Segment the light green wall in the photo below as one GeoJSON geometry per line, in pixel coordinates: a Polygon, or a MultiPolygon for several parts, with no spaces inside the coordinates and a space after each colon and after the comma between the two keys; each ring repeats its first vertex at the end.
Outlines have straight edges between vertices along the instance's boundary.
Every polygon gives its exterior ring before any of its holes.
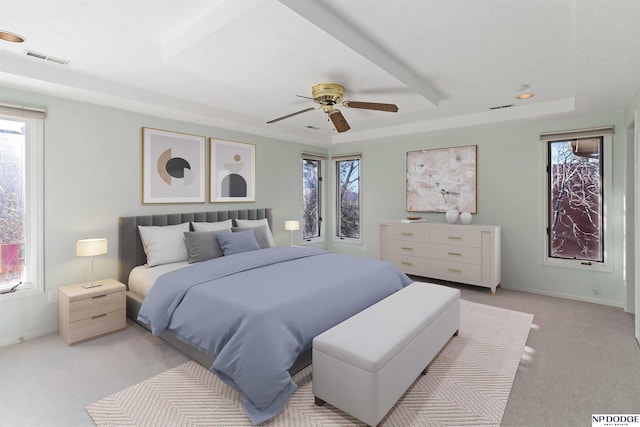
{"type": "MultiPolygon", "coordinates": [[[[622,267],[624,171],[625,130],[623,125],[624,111],[589,116],[567,117],[481,126],[334,146],[329,151],[333,154],[362,152],[362,246],[330,241],[329,248],[334,252],[366,256],[374,258],[379,256],[379,223],[383,220],[398,220],[407,216],[405,200],[407,151],[477,144],[477,183],[478,213],[473,218],[473,223],[501,225],[502,229],[502,283],[504,287],[622,306],[625,296],[622,267]],[[613,242],[614,272],[600,273],[542,266],[544,239],[545,157],[539,137],[541,132],[595,127],[602,125],[615,125],[613,171],[613,208],[609,219],[613,228],[613,242]],[[600,295],[594,295],[593,289],[597,289],[600,295]]],[[[444,222],[444,214],[423,214],[429,221],[444,222]]],[[[334,185],[334,174],[329,172],[329,189],[334,185]]],[[[329,227],[333,227],[333,215],[329,215],[329,227]]]]}
{"type": "MultiPolygon", "coordinates": [[[[624,131],[625,113],[621,111],[590,116],[566,117],[453,130],[333,146],[331,154],[363,152],[362,179],[362,245],[351,245],[332,241],[333,219],[333,172],[330,164],[326,171],[328,247],[335,252],[377,258],[379,249],[378,223],[383,220],[405,217],[405,151],[474,144],[478,144],[478,213],[473,222],[502,225],[502,282],[504,286],[622,306],[624,296],[622,265],[624,170],[624,131]],[[593,273],[542,266],[543,188],[544,158],[539,139],[540,132],[581,128],[612,124],[617,128],[614,137],[614,205],[611,219],[614,229],[614,273],[593,273]],[[594,286],[600,291],[598,296],[592,295],[594,286]]],[[[75,239],[102,236],[109,240],[109,254],[95,258],[95,277],[115,277],[117,272],[117,216],[151,213],[274,207],[274,236],[278,244],[288,245],[290,236],[284,229],[284,220],[300,217],[301,183],[300,152],[323,153],[323,149],[150,116],[49,96],[0,87],[1,102],[47,109],[45,132],[45,292],[55,291],[61,286],[89,280],[89,262],[75,256],[75,239]],[[144,126],[256,144],[257,170],[256,203],[141,205],[141,130],[144,126]]],[[[57,304],[48,304],[46,294],[0,301],[0,345],[12,343],[20,336],[27,338],[57,331],[57,304]]],[[[431,221],[444,221],[443,214],[423,214],[431,221]]]]}
{"type": "Polygon", "coordinates": [[[8,298],[0,301],[0,346],[16,342],[18,337],[30,338],[57,330],[57,305],[48,303],[46,292],[57,291],[57,287],[87,281],[90,277],[90,265],[88,259],[75,257],[75,241],[80,238],[103,237],[108,238],[109,250],[107,255],[94,258],[95,278],[117,277],[117,220],[118,216],[161,213],[272,207],[274,216],[274,237],[277,244],[290,245],[290,235],[284,229],[284,220],[300,218],[301,202],[301,152],[323,152],[327,150],[279,140],[270,139],[199,125],[169,120],[81,102],[0,87],[0,102],[42,108],[47,112],[45,124],[45,294],[28,297],[8,298]],[[256,203],[163,204],[143,205],[141,193],[142,167],[141,132],[142,126],[206,136],[208,154],[208,137],[214,137],[256,144],[256,203]]]}

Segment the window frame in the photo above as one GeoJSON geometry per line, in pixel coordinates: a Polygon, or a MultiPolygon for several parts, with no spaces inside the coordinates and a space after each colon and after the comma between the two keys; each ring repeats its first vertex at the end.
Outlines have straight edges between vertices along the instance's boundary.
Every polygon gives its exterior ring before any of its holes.
{"type": "Polygon", "coordinates": [[[362,218],[363,214],[362,209],[362,156],[359,152],[354,154],[342,155],[338,155],[331,158],[333,163],[334,171],[335,184],[334,188],[335,194],[334,200],[335,204],[334,215],[334,223],[333,240],[337,242],[355,244],[362,244],[362,218]],[[357,238],[345,236],[340,236],[338,232],[340,225],[339,221],[340,195],[340,184],[339,167],[338,163],[344,161],[352,161],[354,160],[358,160],[358,215],[359,233],[357,238]]]}
{"type": "Polygon", "coordinates": [[[325,210],[324,171],[327,157],[315,154],[303,153],[301,165],[302,187],[303,191],[302,198],[304,198],[304,187],[305,183],[304,178],[304,161],[306,160],[319,161],[318,174],[318,193],[319,191],[318,200],[318,225],[319,235],[312,238],[304,238],[303,233],[303,221],[301,221],[301,229],[300,236],[302,245],[309,245],[324,242],[325,238],[325,229],[324,224],[325,210]]]}
{"type": "Polygon", "coordinates": [[[545,168],[545,173],[542,174],[544,185],[543,197],[544,201],[543,205],[544,209],[542,233],[543,237],[542,255],[542,264],[546,266],[575,269],[586,271],[605,272],[613,272],[613,224],[609,214],[613,206],[612,168],[613,164],[613,126],[570,131],[543,133],[540,137],[545,168]],[[564,259],[550,256],[550,232],[552,214],[550,204],[550,176],[551,171],[550,156],[550,143],[555,142],[586,138],[602,138],[601,181],[602,207],[602,219],[601,223],[603,228],[601,235],[603,239],[603,261],[589,261],[581,259],[564,259]]]}
{"type": "MultiPolygon", "coordinates": [[[[21,286],[11,293],[0,294],[0,300],[6,300],[44,293],[44,122],[45,112],[41,110],[0,104],[0,117],[4,120],[17,121],[25,123],[25,214],[25,277],[21,286]]],[[[6,289],[10,286],[2,286],[1,289],[6,289]]]]}

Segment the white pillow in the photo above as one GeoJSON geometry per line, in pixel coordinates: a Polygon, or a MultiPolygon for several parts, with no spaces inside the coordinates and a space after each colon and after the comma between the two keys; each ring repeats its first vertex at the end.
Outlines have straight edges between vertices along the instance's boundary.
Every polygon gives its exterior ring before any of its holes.
{"type": "Polygon", "coordinates": [[[195,232],[218,231],[231,231],[232,225],[232,219],[228,219],[228,220],[216,222],[192,222],[193,229],[195,232]]]}
{"type": "Polygon", "coordinates": [[[265,218],[258,220],[251,220],[235,219],[236,224],[238,228],[251,228],[260,227],[266,225],[267,238],[269,247],[274,247],[275,243],[269,226],[268,220],[265,218]]]}
{"type": "Polygon", "coordinates": [[[164,226],[138,226],[144,250],[147,256],[147,265],[150,267],[170,263],[184,261],[188,261],[188,254],[185,242],[184,233],[190,231],[188,222],[176,225],[164,226]]]}

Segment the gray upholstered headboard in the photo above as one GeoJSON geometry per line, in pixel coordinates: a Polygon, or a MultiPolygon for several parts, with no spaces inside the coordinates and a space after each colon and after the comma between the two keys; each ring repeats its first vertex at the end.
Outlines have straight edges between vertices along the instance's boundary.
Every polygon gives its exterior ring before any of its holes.
{"type": "Polygon", "coordinates": [[[160,226],[173,225],[188,222],[216,222],[231,219],[248,219],[253,220],[266,218],[272,231],[272,208],[263,209],[255,209],[199,212],[161,214],[123,217],[119,217],[118,258],[118,281],[127,284],[130,271],[136,266],[146,264],[146,257],[137,226],[160,226]]]}

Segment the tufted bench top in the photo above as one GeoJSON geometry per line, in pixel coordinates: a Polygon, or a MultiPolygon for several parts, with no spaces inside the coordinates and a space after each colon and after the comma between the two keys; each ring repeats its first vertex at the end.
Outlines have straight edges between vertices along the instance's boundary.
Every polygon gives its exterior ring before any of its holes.
{"type": "Polygon", "coordinates": [[[460,290],[429,283],[414,282],[402,289],[314,338],[313,348],[333,357],[372,373],[376,373],[383,367],[435,319],[451,305],[460,299],[460,290]]]}

